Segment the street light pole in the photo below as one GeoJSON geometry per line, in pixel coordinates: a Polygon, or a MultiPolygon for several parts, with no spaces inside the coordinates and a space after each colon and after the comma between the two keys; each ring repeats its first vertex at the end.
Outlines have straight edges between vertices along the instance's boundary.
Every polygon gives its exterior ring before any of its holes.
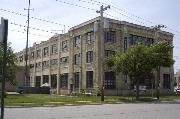
{"type": "Polygon", "coordinates": [[[103,73],[99,75],[101,75],[101,101],[104,101],[104,76],[105,78],[104,73],[105,73],[104,70],[104,63],[103,65],[104,61],[104,47],[105,49],[104,44],[105,46],[104,37],[104,20],[103,15],[104,11],[108,9],[109,8],[110,10],[110,5],[109,5],[105,7],[102,6],[104,5],[101,6],[99,11],[95,11],[98,13],[100,13],[100,29],[99,34],[100,32],[99,38],[100,36],[99,40],[102,41],[99,43],[101,43],[100,47],[101,46],[100,50],[101,52],[101,62],[102,60],[101,65],[101,73],[103,73]]]}

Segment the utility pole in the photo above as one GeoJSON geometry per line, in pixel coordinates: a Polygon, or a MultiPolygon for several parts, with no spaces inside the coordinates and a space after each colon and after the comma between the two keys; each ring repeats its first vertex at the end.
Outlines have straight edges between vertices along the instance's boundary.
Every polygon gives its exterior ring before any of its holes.
{"type": "Polygon", "coordinates": [[[28,74],[28,66],[27,62],[28,58],[28,49],[29,35],[29,15],[30,17],[29,13],[30,15],[30,10],[33,10],[31,9],[30,8],[30,0],[29,0],[28,9],[23,9],[25,10],[29,11],[28,12],[27,27],[27,34],[26,47],[25,61],[25,75],[24,86],[27,86],[28,74]]]}
{"type": "Polygon", "coordinates": [[[102,60],[101,65],[101,69],[100,67],[101,71],[101,75],[100,73],[101,77],[101,101],[104,101],[104,77],[105,79],[104,72],[105,74],[104,69],[104,47],[105,49],[104,45],[105,47],[104,36],[104,20],[103,15],[104,11],[108,9],[109,8],[110,10],[110,5],[109,5],[105,7],[102,6],[104,5],[101,6],[99,12],[98,10],[95,12],[100,13],[100,27],[99,34],[100,32],[99,38],[100,42],[98,42],[102,44],[100,46],[101,56],[101,62],[102,60]]]}
{"type": "MultiPolygon", "coordinates": [[[[159,87],[160,81],[160,66],[157,66],[156,71],[157,69],[157,74],[156,87],[156,92],[157,100],[159,100],[160,96],[159,88],[161,87],[159,87]]],[[[158,40],[158,36],[157,35],[158,31],[162,28],[166,28],[165,25],[156,25],[153,29],[155,32],[155,39],[158,40]]]]}
{"type": "Polygon", "coordinates": [[[4,20],[2,17],[1,22],[2,27],[1,25],[0,28],[1,26],[0,31],[1,29],[0,38],[1,36],[0,41],[0,45],[3,45],[3,58],[2,69],[1,68],[0,70],[2,70],[2,79],[1,82],[2,80],[1,84],[2,82],[1,89],[1,104],[0,102],[1,106],[1,112],[0,119],[4,119],[4,104],[5,88],[5,82],[7,70],[6,66],[7,64],[7,44],[8,28],[8,20],[4,20]]]}

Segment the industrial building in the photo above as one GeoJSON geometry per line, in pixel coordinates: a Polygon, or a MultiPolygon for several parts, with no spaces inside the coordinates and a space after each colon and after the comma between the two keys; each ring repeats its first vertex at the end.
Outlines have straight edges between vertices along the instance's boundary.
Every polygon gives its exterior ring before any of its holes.
{"type": "MultiPolygon", "coordinates": [[[[27,82],[29,86],[35,87],[39,87],[46,83],[48,83],[53,90],[58,94],[64,95],[68,95],[74,92],[83,92],[82,91],[93,93],[98,91],[101,87],[103,83],[105,90],[105,95],[124,95],[132,93],[134,90],[133,86],[135,85],[131,82],[127,75],[117,74],[106,66],[103,59],[118,52],[126,52],[127,49],[138,42],[142,42],[146,45],[152,44],[162,40],[167,40],[173,43],[173,34],[162,30],[156,31],[151,28],[123,21],[113,20],[115,19],[104,18],[104,41],[100,40],[99,17],[93,19],[73,27],[69,29],[67,33],[63,34],[56,35],[52,37],[47,41],[43,41],[40,43],[35,43],[28,50],[29,78],[27,82]]],[[[160,85],[160,89],[161,93],[171,92],[173,88],[174,71],[173,66],[169,67],[161,67],[160,85]]],[[[154,79],[146,79],[140,84],[146,86],[147,90],[147,93],[154,90],[155,83],[155,76],[154,79]]],[[[16,63],[21,66],[25,66],[25,49],[16,54],[16,63]]]]}

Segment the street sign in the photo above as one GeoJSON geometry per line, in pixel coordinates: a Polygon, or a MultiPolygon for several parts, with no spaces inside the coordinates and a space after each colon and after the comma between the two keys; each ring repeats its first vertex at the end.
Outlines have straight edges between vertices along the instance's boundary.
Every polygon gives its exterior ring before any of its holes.
{"type": "Polygon", "coordinates": [[[1,17],[0,32],[0,42],[3,42],[4,32],[5,27],[4,23],[4,19],[1,17]]]}

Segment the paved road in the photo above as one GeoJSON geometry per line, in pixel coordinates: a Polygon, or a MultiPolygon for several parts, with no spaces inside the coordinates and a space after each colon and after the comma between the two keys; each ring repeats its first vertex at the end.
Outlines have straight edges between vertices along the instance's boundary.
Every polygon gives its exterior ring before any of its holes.
{"type": "Polygon", "coordinates": [[[180,119],[180,104],[107,104],[103,105],[94,105],[74,106],[70,106],[50,107],[42,107],[22,108],[6,108],[5,111],[5,119],[180,119]]]}

